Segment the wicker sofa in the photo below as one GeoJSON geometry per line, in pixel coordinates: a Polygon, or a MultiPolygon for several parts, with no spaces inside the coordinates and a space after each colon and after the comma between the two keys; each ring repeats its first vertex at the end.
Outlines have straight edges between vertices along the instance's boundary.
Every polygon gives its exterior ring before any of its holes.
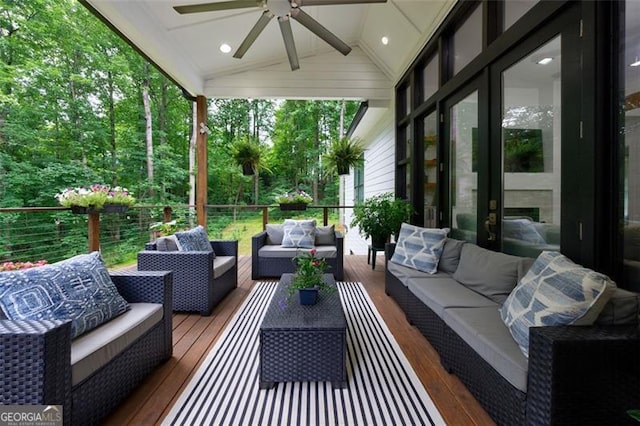
{"type": "MultiPolygon", "coordinates": [[[[294,257],[307,249],[282,247],[283,229],[283,224],[266,224],[266,230],[252,236],[252,279],[256,280],[263,277],[279,277],[284,273],[295,273],[294,257]]],[[[339,232],[335,230],[333,225],[324,227],[317,227],[318,231],[315,236],[315,248],[317,252],[316,256],[325,258],[330,268],[327,272],[333,274],[336,280],[343,280],[344,236],[339,232]]]]}
{"type": "Polygon", "coordinates": [[[202,315],[210,315],[214,307],[231,291],[237,287],[238,240],[213,240],[209,242],[214,251],[210,252],[198,251],[180,251],[177,246],[171,244],[171,239],[165,237],[145,245],[145,250],[138,253],[138,270],[144,271],[163,270],[173,271],[173,311],[181,311],[198,312],[202,315]]]}
{"type": "Polygon", "coordinates": [[[492,285],[508,276],[515,286],[534,260],[488,251],[470,243],[447,239],[437,272],[432,275],[389,261],[395,251],[395,244],[387,244],[385,290],[404,311],[409,322],[416,326],[438,352],[444,368],[458,377],[497,423],[506,425],[633,424],[625,411],[640,406],[640,332],[638,326],[639,294],[617,289],[593,326],[559,326],[530,328],[529,357],[525,357],[499,316],[500,300],[507,296],[508,288],[492,285]],[[465,284],[455,279],[464,276],[465,284]],[[455,273],[465,269],[467,273],[455,273]]]}
{"type": "Polygon", "coordinates": [[[93,330],[72,340],[71,335],[71,322],[55,320],[0,320],[0,364],[2,372],[0,404],[17,405],[63,405],[63,424],[84,425],[97,424],[126,398],[129,393],[157,366],[172,356],[172,273],[166,272],[133,272],[111,273],[111,278],[121,296],[132,305],[130,310],[93,330]]]}

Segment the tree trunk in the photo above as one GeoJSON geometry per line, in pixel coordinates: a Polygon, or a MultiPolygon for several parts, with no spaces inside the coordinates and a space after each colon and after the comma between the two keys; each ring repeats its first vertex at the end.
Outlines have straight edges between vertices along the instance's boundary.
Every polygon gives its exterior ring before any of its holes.
{"type": "Polygon", "coordinates": [[[107,74],[108,78],[109,104],[109,118],[111,155],[111,170],[113,174],[112,180],[112,184],[118,186],[117,159],[116,129],[115,120],[115,91],[113,77],[113,73],[109,70],[107,74]]]}
{"type": "Polygon", "coordinates": [[[150,103],[150,92],[149,69],[149,64],[145,61],[144,69],[145,73],[142,85],[142,97],[144,109],[145,123],[146,156],[147,160],[147,177],[149,185],[149,194],[152,198],[154,194],[153,186],[154,184],[154,173],[153,150],[152,123],[152,119],[150,103]]]}

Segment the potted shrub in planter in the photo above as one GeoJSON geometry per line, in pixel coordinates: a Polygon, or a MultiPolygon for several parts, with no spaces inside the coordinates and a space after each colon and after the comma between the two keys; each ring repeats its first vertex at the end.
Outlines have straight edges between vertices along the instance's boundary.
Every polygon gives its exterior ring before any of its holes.
{"type": "Polygon", "coordinates": [[[259,168],[262,153],[262,149],[257,141],[254,141],[249,138],[244,138],[237,141],[232,145],[231,150],[232,155],[237,164],[241,166],[243,171],[243,174],[248,176],[256,174],[259,168]]]}
{"type": "Polygon", "coordinates": [[[364,152],[360,138],[353,138],[343,137],[333,141],[328,151],[324,156],[325,162],[330,170],[335,170],[340,175],[348,175],[351,167],[360,166],[364,160],[363,156],[364,152]]]}
{"type": "Polygon", "coordinates": [[[360,229],[360,234],[366,238],[371,238],[373,247],[382,248],[389,239],[392,234],[397,236],[402,223],[408,221],[414,210],[412,206],[404,200],[398,199],[391,193],[383,193],[366,199],[362,204],[357,204],[354,208],[354,218],[351,223],[352,227],[356,226],[360,229]]]}
{"type": "Polygon", "coordinates": [[[305,191],[299,190],[291,192],[276,197],[275,200],[280,206],[280,210],[306,210],[308,204],[312,202],[313,198],[308,194],[305,191]]]}
{"type": "Polygon", "coordinates": [[[119,186],[112,187],[102,184],[94,184],[87,188],[85,187],[68,188],[55,195],[61,206],[70,208],[72,212],[78,214],[101,213],[121,213],[125,212],[134,204],[136,200],[127,189],[119,186]]]}

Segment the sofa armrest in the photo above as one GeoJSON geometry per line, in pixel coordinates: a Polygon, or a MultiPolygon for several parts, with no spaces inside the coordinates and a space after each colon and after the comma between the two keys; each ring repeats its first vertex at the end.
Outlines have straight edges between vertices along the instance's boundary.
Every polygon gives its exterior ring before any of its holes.
{"type": "Polygon", "coordinates": [[[141,302],[166,304],[172,306],[172,271],[112,271],[110,274],[111,278],[119,292],[125,300],[131,303],[141,302]]]}
{"type": "Polygon", "coordinates": [[[555,326],[551,327],[534,327],[530,329],[529,368],[527,399],[527,421],[531,424],[623,424],[628,421],[626,410],[640,407],[640,332],[638,326],[555,326]]]}
{"type": "Polygon", "coordinates": [[[64,416],[70,416],[71,396],[71,373],[70,358],[71,336],[71,322],[55,320],[0,320],[0,368],[2,372],[0,404],[23,405],[63,405],[65,410],[64,416]]]}
{"type": "Polygon", "coordinates": [[[238,240],[214,240],[210,242],[212,247],[217,257],[218,256],[233,256],[238,257],[238,240]]]}
{"type": "Polygon", "coordinates": [[[267,243],[267,233],[266,231],[262,231],[252,237],[252,250],[254,250],[257,254],[257,251],[267,243]]]}

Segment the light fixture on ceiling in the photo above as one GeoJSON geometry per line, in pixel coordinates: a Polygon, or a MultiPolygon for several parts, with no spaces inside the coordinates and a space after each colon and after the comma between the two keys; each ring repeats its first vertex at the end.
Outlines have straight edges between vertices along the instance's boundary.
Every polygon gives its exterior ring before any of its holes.
{"type": "Polygon", "coordinates": [[[632,67],[636,67],[640,66],[640,60],[636,57],[634,62],[633,62],[628,66],[632,67]]]}
{"type": "Polygon", "coordinates": [[[222,43],[219,48],[221,52],[227,54],[225,53],[230,53],[231,51],[232,50],[230,45],[226,43],[222,43]]]}
{"type": "Polygon", "coordinates": [[[389,40],[387,36],[383,36],[381,39],[381,43],[386,46],[387,44],[388,46],[389,40]]]}
{"type": "Polygon", "coordinates": [[[537,63],[537,64],[542,65],[546,65],[552,62],[553,58],[549,57],[547,57],[540,59],[537,63]]]}

